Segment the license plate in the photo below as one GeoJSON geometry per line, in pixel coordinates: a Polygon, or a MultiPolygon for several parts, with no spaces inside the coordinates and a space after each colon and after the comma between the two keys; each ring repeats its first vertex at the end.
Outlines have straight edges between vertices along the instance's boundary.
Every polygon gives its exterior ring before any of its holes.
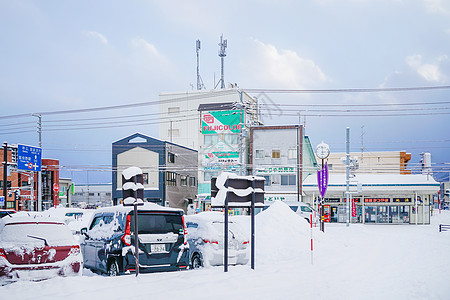
{"type": "Polygon", "coordinates": [[[151,244],[151,252],[155,252],[157,253],[162,252],[166,252],[166,245],[164,244],[151,244]]]}

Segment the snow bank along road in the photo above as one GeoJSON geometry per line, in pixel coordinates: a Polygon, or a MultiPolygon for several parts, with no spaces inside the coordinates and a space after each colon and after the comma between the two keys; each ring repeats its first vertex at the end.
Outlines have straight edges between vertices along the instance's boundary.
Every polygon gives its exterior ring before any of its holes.
{"type": "MultiPolygon", "coordinates": [[[[445,211],[432,217],[432,224],[423,226],[407,225],[372,225],[352,224],[349,228],[342,224],[326,224],[325,233],[318,232],[318,228],[313,228],[314,244],[313,264],[311,264],[310,245],[310,229],[308,223],[291,211],[286,205],[281,203],[258,215],[256,219],[256,269],[251,271],[250,266],[231,266],[226,274],[221,266],[188,271],[161,273],[122,276],[113,278],[93,274],[85,269],[83,277],[56,278],[39,282],[18,282],[0,287],[0,299],[121,299],[132,297],[162,299],[450,299],[449,273],[450,269],[450,232],[438,233],[438,223],[450,224],[450,212],[445,211]]],[[[249,230],[249,218],[239,217],[244,230],[249,230]]]]}

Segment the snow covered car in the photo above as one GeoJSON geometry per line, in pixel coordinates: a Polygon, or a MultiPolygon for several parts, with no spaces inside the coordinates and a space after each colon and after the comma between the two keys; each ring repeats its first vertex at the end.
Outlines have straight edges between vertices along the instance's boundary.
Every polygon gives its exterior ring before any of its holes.
{"type": "MultiPolygon", "coordinates": [[[[115,276],[125,273],[135,272],[136,266],[134,252],[134,243],[135,239],[134,230],[135,216],[132,206],[117,205],[110,207],[100,208],[95,211],[88,227],[81,230],[84,237],[80,243],[84,259],[85,267],[94,271],[106,273],[111,276],[115,276]]],[[[165,207],[152,203],[145,202],[143,206],[138,206],[139,265],[140,272],[174,271],[187,269],[189,265],[189,248],[187,242],[183,210],[165,207]]]]}
{"type": "Polygon", "coordinates": [[[0,219],[0,282],[7,282],[21,280],[41,280],[59,276],[63,276],[82,275],[83,261],[80,246],[74,239],[68,227],[64,223],[52,220],[48,218],[38,218],[27,216],[14,216],[0,219]]]}
{"type": "Polygon", "coordinates": [[[11,209],[0,209],[0,218],[16,213],[16,211],[11,209]]]}
{"type": "MultiPolygon", "coordinates": [[[[188,239],[191,256],[191,268],[197,268],[203,266],[212,266],[223,265],[224,261],[224,214],[221,212],[203,212],[198,214],[186,216],[186,223],[188,234],[188,239]]],[[[243,264],[247,264],[249,259],[248,247],[249,243],[248,237],[244,234],[237,222],[229,218],[228,253],[228,262],[230,265],[243,264]]]]}

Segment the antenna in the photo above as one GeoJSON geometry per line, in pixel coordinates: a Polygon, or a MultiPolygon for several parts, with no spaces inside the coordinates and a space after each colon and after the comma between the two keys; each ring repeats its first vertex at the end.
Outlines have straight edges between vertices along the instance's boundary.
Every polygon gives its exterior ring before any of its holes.
{"type": "Polygon", "coordinates": [[[361,128],[361,162],[363,162],[364,154],[365,149],[364,146],[364,133],[365,135],[364,126],[366,125],[362,125],[361,128]]]}
{"type": "MultiPolygon", "coordinates": [[[[219,49],[219,54],[218,54],[221,59],[221,78],[219,82],[221,82],[221,88],[225,88],[224,73],[224,57],[226,56],[227,40],[223,40],[223,35],[221,35],[220,39],[220,43],[218,44],[220,48],[219,49]]],[[[216,87],[218,85],[217,83],[216,87]]]]}
{"type": "Polygon", "coordinates": [[[206,89],[206,88],[204,84],[200,75],[199,68],[199,51],[201,47],[201,44],[200,40],[198,40],[196,41],[196,45],[197,63],[197,90],[206,89]]]}

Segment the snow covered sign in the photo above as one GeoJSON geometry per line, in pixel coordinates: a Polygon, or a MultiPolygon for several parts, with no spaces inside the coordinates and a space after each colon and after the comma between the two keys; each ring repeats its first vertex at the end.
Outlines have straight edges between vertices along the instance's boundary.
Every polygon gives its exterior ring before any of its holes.
{"type": "Polygon", "coordinates": [[[129,167],[122,172],[122,181],[123,203],[124,206],[143,205],[144,192],[143,179],[143,173],[141,169],[137,167],[129,167]]]}
{"type": "Polygon", "coordinates": [[[226,198],[228,201],[227,205],[231,207],[250,207],[252,200],[252,194],[255,193],[255,206],[260,207],[264,206],[264,177],[250,176],[239,176],[233,173],[223,172],[216,178],[212,178],[211,183],[211,206],[216,207],[224,207],[226,198]]]}

